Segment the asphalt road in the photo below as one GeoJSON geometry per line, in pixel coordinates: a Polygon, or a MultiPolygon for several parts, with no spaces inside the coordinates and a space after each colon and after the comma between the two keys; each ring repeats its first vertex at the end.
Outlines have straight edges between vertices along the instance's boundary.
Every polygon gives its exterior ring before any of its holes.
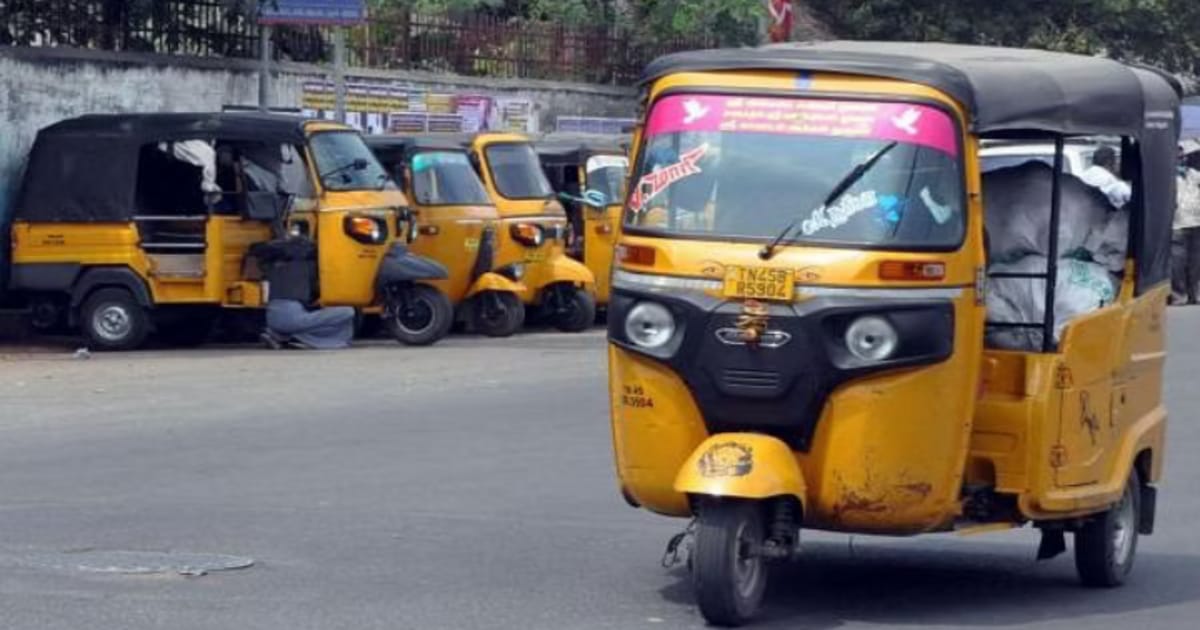
{"type": "MultiPolygon", "coordinates": [[[[684,572],[659,567],[664,543],[683,523],[627,508],[615,490],[607,419],[603,338],[598,332],[582,335],[536,334],[500,341],[464,337],[430,349],[406,349],[383,343],[337,353],[269,352],[244,347],[72,357],[68,347],[33,353],[0,348],[0,629],[437,629],[702,628],[684,572]],[[81,570],[80,557],[117,550],[232,554],[254,558],[253,567],[190,578],[175,574],[131,575],[81,570]]],[[[761,628],[925,627],[1194,628],[1200,615],[1200,538],[1194,534],[1200,511],[1200,430],[1191,418],[1200,400],[1200,308],[1172,311],[1169,401],[1173,415],[1158,534],[1142,540],[1133,581],[1121,590],[1098,592],[1077,587],[1070,556],[1035,564],[1036,533],[1026,531],[971,537],[947,535],[908,539],[811,535],[804,563],[776,574],[761,628]]]]}

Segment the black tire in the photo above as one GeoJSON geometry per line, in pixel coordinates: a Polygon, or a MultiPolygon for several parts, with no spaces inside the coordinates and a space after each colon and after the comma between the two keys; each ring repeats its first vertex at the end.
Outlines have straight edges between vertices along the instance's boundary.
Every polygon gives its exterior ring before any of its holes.
{"type": "Polygon", "coordinates": [[[84,335],[94,349],[108,351],[130,350],[139,347],[145,340],[149,332],[149,318],[146,311],[128,290],[121,288],[101,288],[89,295],[82,305],[80,321],[84,335]]]}
{"type": "Polygon", "coordinates": [[[1132,569],[1137,547],[1140,512],[1141,489],[1139,476],[1136,469],[1132,471],[1120,501],[1110,509],[1088,521],[1085,525],[1075,532],[1075,563],[1080,580],[1086,587],[1111,588],[1124,583],[1132,569]]]}
{"type": "Polygon", "coordinates": [[[447,296],[433,287],[422,285],[414,285],[402,290],[404,296],[399,296],[396,304],[388,306],[386,321],[389,331],[400,342],[406,345],[417,346],[430,345],[445,337],[449,332],[454,320],[454,308],[447,296]]]}
{"type": "Polygon", "coordinates": [[[585,331],[593,326],[596,316],[596,305],[594,297],[588,291],[573,287],[564,291],[561,297],[564,303],[563,310],[555,317],[555,325],[560,331],[576,333],[585,331]]]}
{"type": "Polygon", "coordinates": [[[475,331],[490,337],[509,337],[521,328],[525,319],[525,307],[517,294],[501,291],[488,291],[475,296],[470,310],[472,327],[475,331]]]}
{"type": "Polygon", "coordinates": [[[701,506],[691,560],[692,578],[698,605],[703,617],[714,626],[735,627],[747,623],[755,616],[761,604],[767,583],[767,563],[761,556],[747,552],[761,547],[764,539],[764,529],[761,506],[753,502],[739,501],[714,501],[701,506]]]}

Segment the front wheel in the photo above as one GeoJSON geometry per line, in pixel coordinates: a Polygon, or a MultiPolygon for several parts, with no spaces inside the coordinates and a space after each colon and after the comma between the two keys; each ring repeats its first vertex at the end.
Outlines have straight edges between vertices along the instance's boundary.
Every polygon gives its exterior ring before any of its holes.
{"type": "Polygon", "coordinates": [[[747,623],[757,612],[764,595],[767,579],[767,565],[760,552],[764,541],[764,528],[761,506],[753,502],[739,501],[715,501],[701,506],[691,562],[693,582],[698,605],[703,616],[711,625],[733,627],[747,623]]]}
{"type": "Polygon", "coordinates": [[[596,316],[596,305],[594,297],[585,290],[573,287],[563,290],[560,296],[562,303],[560,307],[560,312],[556,314],[555,327],[564,332],[582,332],[588,329],[594,324],[596,316]]]}
{"type": "Polygon", "coordinates": [[[409,287],[399,288],[394,291],[387,307],[386,320],[391,334],[400,342],[407,345],[422,346],[433,344],[447,335],[453,323],[454,317],[453,305],[445,294],[432,287],[424,285],[414,285],[409,287]]]}
{"type": "Polygon", "coordinates": [[[1075,557],[1077,572],[1084,586],[1112,588],[1123,584],[1132,569],[1138,538],[1141,488],[1138,474],[1135,469],[1131,474],[1119,503],[1106,512],[1093,518],[1075,533],[1075,557]]]}
{"type": "Polygon", "coordinates": [[[490,291],[479,294],[474,300],[471,313],[472,327],[478,332],[490,337],[508,337],[515,333],[523,324],[525,317],[525,308],[518,295],[509,292],[495,291],[490,291]]]}

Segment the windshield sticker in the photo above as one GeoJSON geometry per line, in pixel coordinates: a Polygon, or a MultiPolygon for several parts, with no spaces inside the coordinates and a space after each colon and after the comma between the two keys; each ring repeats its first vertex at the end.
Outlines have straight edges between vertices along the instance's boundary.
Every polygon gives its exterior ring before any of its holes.
{"type": "Polygon", "coordinates": [[[704,156],[708,149],[708,144],[703,144],[698,147],[681,154],[678,162],[656,169],[642,177],[631,194],[629,204],[634,211],[640,211],[649,201],[657,196],[673,184],[683,179],[702,172],[697,163],[704,156]]]}
{"type": "Polygon", "coordinates": [[[936,108],[922,105],[865,101],[845,101],[803,98],[726,96],[720,95],[677,95],[663,98],[656,103],[647,123],[646,136],[686,132],[766,133],[770,134],[827,137],[865,138],[906,143],[932,148],[955,157],[959,152],[955,126],[950,116],[936,108]]]}
{"type": "Polygon", "coordinates": [[[938,203],[933,197],[931,192],[928,187],[924,187],[920,192],[920,198],[927,208],[935,221],[940,225],[944,224],[954,215],[954,210],[949,206],[938,203]]]}
{"type": "Polygon", "coordinates": [[[851,218],[860,213],[880,206],[880,198],[876,191],[871,190],[857,195],[847,195],[830,207],[821,207],[814,210],[810,218],[802,222],[801,227],[802,233],[806,236],[810,236],[822,230],[837,228],[848,223],[851,218]]]}

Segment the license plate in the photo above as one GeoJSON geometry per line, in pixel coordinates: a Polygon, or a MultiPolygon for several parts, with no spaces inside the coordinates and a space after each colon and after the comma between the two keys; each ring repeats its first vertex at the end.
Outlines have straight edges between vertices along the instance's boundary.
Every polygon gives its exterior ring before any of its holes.
{"type": "Polygon", "coordinates": [[[527,252],[524,258],[525,262],[541,262],[547,259],[546,251],[538,249],[527,252]]]}
{"type": "Polygon", "coordinates": [[[741,298],[789,301],[793,298],[795,278],[794,270],[788,269],[745,267],[730,266],[726,268],[723,293],[726,298],[741,298]]]}

